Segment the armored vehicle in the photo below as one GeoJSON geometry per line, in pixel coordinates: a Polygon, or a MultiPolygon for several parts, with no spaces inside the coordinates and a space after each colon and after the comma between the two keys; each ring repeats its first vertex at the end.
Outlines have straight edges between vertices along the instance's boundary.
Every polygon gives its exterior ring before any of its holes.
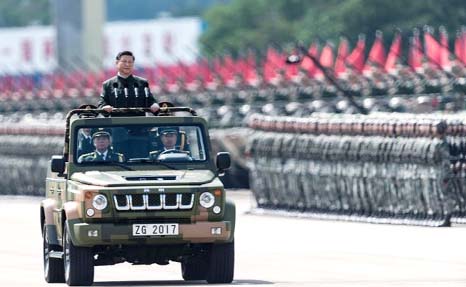
{"type": "Polygon", "coordinates": [[[219,178],[230,165],[230,155],[224,151],[212,156],[209,136],[206,121],[189,108],[165,107],[156,115],[148,115],[148,109],[116,109],[110,114],[98,109],[80,109],[71,111],[66,118],[65,143],[63,155],[52,155],[46,181],[46,197],[40,204],[40,222],[43,233],[43,257],[46,282],[65,282],[69,285],[93,285],[94,267],[127,262],[134,264],[156,264],[165,265],[172,261],[181,263],[181,273],[184,280],[205,280],[209,283],[228,283],[233,280],[234,262],[235,205],[226,200],[224,187],[219,178]]]}

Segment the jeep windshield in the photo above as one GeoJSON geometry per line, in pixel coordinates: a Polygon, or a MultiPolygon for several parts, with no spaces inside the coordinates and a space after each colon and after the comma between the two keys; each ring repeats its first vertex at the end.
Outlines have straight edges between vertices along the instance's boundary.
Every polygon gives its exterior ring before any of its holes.
{"type": "Polygon", "coordinates": [[[76,131],[77,135],[75,144],[74,159],[78,164],[84,164],[107,165],[113,163],[119,163],[130,164],[134,163],[143,164],[160,164],[171,168],[173,164],[182,163],[200,162],[206,160],[206,151],[202,128],[195,125],[172,125],[131,125],[78,127],[76,131]]]}

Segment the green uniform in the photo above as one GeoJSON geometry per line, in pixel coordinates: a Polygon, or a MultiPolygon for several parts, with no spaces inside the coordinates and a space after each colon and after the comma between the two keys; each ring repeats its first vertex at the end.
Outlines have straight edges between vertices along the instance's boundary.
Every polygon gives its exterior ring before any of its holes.
{"type": "Polygon", "coordinates": [[[78,162],[125,162],[124,155],[119,153],[115,153],[109,150],[108,150],[107,154],[104,159],[101,154],[96,151],[89,153],[81,155],[78,159],[78,162]]]}

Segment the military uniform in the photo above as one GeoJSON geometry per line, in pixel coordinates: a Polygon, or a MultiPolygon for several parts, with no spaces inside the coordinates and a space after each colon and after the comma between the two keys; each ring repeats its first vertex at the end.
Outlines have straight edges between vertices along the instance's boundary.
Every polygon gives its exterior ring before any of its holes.
{"type": "Polygon", "coordinates": [[[186,136],[184,132],[180,131],[178,127],[161,127],[157,129],[157,136],[151,144],[153,151],[149,152],[149,159],[157,159],[160,154],[164,151],[169,150],[175,150],[189,154],[189,144],[187,141],[186,136]],[[177,141],[173,149],[167,149],[162,143],[160,137],[168,134],[177,134],[177,141]]]}
{"type": "Polygon", "coordinates": [[[155,99],[149,90],[146,96],[145,90],[146,86],[148,88],[148,83],[146,79],[133,75],[126,78],[119,76],[114,76],[103,83],[101,96],[98,105],[99,109],[106,105],[110,105],[115,108],[126,108],[141,107],[148,108],[157,101],[155,99]],[[127,88],[127,94],[125,94],[125,88],[127,88]]]}
{"type": "Polygon", "coordinates": [[[81,155],[90,153],[95,149],[93,143],[91,136],[87,137],[83,135],[81,139],[79,140],[78,149],[78,156],[82,156],[81,155]]]}
{"type": "MultiPolygon", "coordinates": [[[[78,163],[87,162],[124,162],[125,160],[124,155],[122,154],[113,152],[109,144],[106,151],[102,153],[96,150],[92,152],[81,155],[78,159],[78,163]]],[[[92,135],[93,142],[95,138],[101,137],[105,137],[109,139],[110,141],[111,136],[109,132],[103,130],[99,130],[92,135]]]]}
{"type": "Polygon", "coordinates": [[[124,156],[123,154],[112,152],[111,150],[107,150],[107,152],[106,156],[96,151],[89,153],[83,155],[78,158],[78,162],[123,162],[125,161],[124,156]]]}

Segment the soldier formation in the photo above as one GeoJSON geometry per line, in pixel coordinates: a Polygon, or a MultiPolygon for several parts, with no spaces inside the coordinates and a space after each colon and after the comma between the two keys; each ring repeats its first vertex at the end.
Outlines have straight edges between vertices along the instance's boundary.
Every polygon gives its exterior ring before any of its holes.
{"type": "Polygon", "coordinates": [[[247,153],[251,155],[250,174],[250,183],[260,207],[334,215],[349,219],[368,220],[372,218],[382,218],[387,222],[412,222],[419,224],[446,225],[453,221],[462,221],[466,216],[466,191],[463,186],[465,168],[466,142],[464,138],[466,131],[460,115],[449,116],[415,115],[379,113],[371,116],[335,115],[325,114],[315,115],[311,118],[278,117],[274,118],[262,115],[252,115],[249,124],[256,132],[248,140],[247,153]]]}
{"type": "MultiPolygon", "coordinates": [[[[258,112],[271,115],[306,116],[314,112],[354,113],[358,112],[349,103],[340,90],[324,78],[310,78],[304,71],[300,71],[294,78],[288,78],[280,72],[272,81],[266,82],[259,73],[255,82],[245,81],[239,73],[230,83],[224,83],[221,77],[215,77],[211,83],[207,84],[200,78],[188,85],[180,76],[175,83],[169,85],[161,78],[151,89],[158,102],[169,101],[178,106],[189,106],[197,110],[199,114],[208,119],[212,127],[222,128],[244,126],[251,114],[258,112]]],[[[464,95],[466,91],[466,74],[464,66],[456,65],[448,72],[426,66],[423,72],[413,72],[409,67],[399,66],[395,73],[389,74],[376,69],[365,75],[348,72],[344,77],[337,79],[340,86],[360,104],[370,111],[426,113],[433,111],[456,111],[464,108],[464,95]]],[[[101,91],[95,88],[70,88],[72,89],[19,91],[11,93],[0,93],[0,114],[29,113],[38,114],[42,112],[54,113],[59,112],[64,113],[85,103],[96,103],[101,91]]]]}
{"type": "MultiPolygon", "coordinates": [[[[248,123],[249,129],[244,137],[248,139],[245,153],[249,155],[250,184],[260,207],[296,211],[328,216],[336,215],[349,219],[376,221],[381,218],[388,222],[410,222],[443,225],[453,222],[463,222],[466,217],[466,125],[464,113],[450,114],[437,114],[375,113],[367,116],[361,115],[315,113],[310,117],[274,117],[258,114],[250,115],[248,123]]],[[[2,192],[13,194],[40,195],[44,192],[43,178],[51,155],[61,153],[63,149],[63,119],[58,115],[42,114],[40,118],[25,117],[19,118],[3,117],[0,122],[0,166],[2,192]]]]}
{"type": "Polygon", "coordinates": [[[45,179],[51,155],[63,153],[63,119],[60,114],[56,115],[51,115],[43,114],[36,118],[26,117],[19,118],[5,117],[0,117],[0,189],[2,194],[29,195],[39,196],[44,194],[45,190],[44,177],[45,179]]]}

